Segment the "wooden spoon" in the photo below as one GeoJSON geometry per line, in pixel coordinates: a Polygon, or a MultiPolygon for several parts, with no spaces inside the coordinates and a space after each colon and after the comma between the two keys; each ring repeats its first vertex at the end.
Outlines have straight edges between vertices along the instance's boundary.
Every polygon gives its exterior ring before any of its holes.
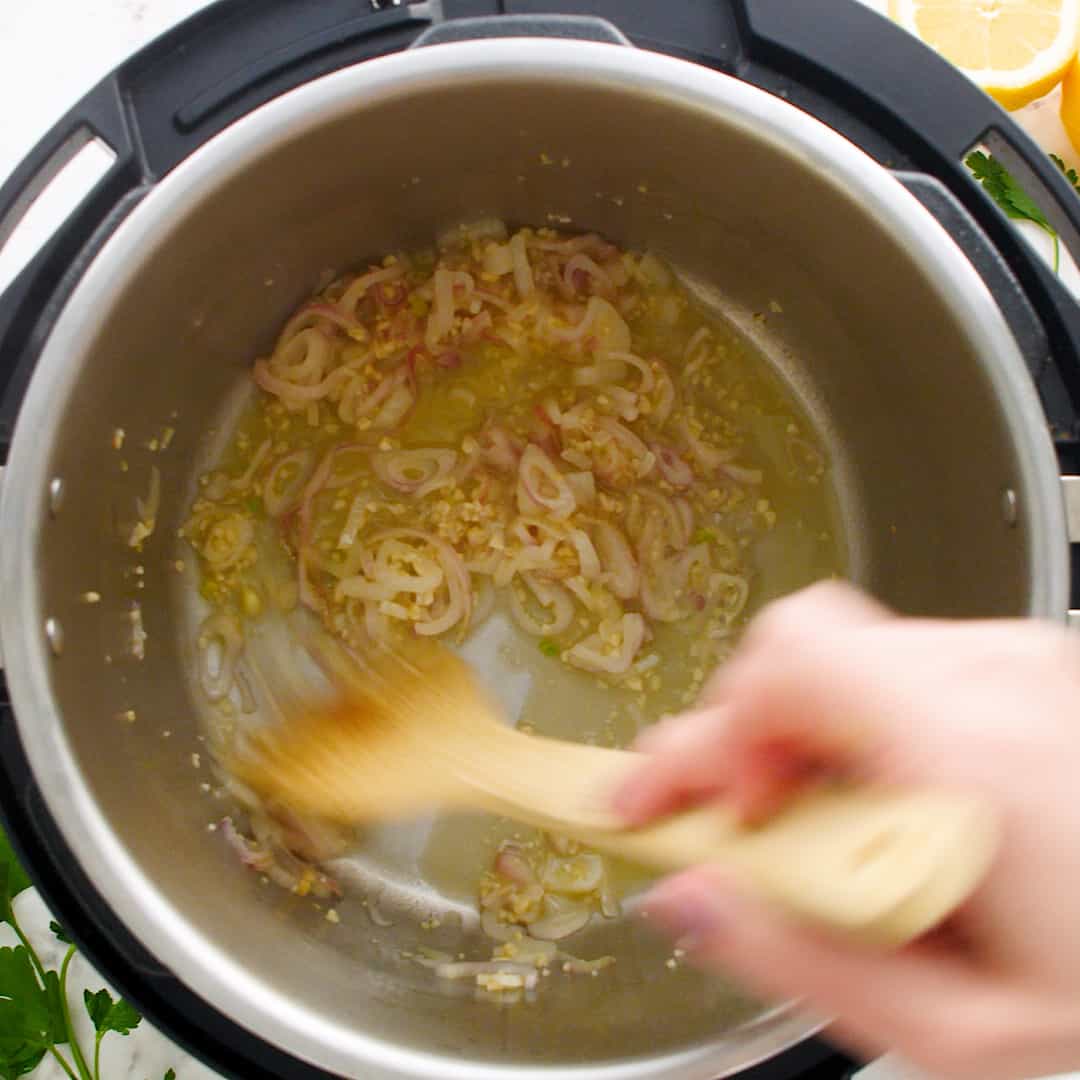
{"type": "Polygon", "coordinates": [[[704,863],[719,864],[745,886],[795,916],[845,934],[887,946],[901,945],[935,926],[970,894],[990,864],[996,845],[995,818],[978,799],[943,791],[847,787],[816,791],[801,798],[761,826],[745,827],[722,805],[707,805],[636,830],[628,829],[607,807],[609,793],[645,760],[643,755],[522,734],[506,726],[464,662],[436,643],[357,661],[328,639],[317,654],[340,692],[337,700],[260,731],[228,767],[240,781],[301,811],[348,824],[394,819],[437,806],[488,811],[578,839],[593,848],[666,872],[704,863]]]}

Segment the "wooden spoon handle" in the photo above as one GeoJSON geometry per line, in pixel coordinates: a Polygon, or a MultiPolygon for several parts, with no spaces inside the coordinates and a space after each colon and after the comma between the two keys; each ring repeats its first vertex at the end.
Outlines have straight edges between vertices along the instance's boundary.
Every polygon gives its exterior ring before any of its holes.
{"type": "Polygon", "coordinates": [[[890,946],[906,943],[935,926],[969,896],[987,870],[997,847],[995,816],[977,798],[940,791],[859,787],[834,788],[809,793],[757,828],[741,826],[728,809],[714,805],[679,814],[642,829],[626,831],[605,806],[605,794],[643,760],[640,755],[523,736],[503,729],[501,780],[486,792],[486,806],[573,836],[595,848],[665,872],[702,864],[718,864],[745,886],[795,916],[850,936],[890,946]]]}
{"type": "Polygon", "coordinates": [[[861,788],[833,788],[806,795],[757,828],[741,827],[726,809],[711,806],[678,815],[636,832],[582,834],[582,840],[604,851],[668,871],[706,862],[722,866],[740,883],[797,917],[860,939],[894,947],[906,943],[937,925],[967,898],[985,874],[995,852],[997,832],[994,817],[977,799],[935,791],[861,788]]]}

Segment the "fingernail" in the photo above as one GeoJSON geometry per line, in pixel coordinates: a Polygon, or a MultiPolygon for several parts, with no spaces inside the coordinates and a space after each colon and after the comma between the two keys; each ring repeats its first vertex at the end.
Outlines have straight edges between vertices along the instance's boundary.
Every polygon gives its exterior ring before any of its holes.
{"type": "Polygon", "coordinates": [[[683,876],[668,880],[655,888],[645,900],[644,907],[647,914],[673,936],[694,942],[714,936],[721,931],[726,920],[723,899],[709,884],[694,876],[683,876]]]}

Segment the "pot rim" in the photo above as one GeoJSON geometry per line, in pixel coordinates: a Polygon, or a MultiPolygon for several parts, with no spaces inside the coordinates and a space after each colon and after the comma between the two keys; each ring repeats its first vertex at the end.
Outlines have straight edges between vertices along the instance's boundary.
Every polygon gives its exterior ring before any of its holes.
{"type": "Polygon", "coordinates": [[[1015,444],[1027,504],[1021,507],[1033,547],[1031,615],[1064,618],[1068,585],[1068,553],[1057,464],[1042,409],[1015,341],[991,294],[962,252],[936,220],[889,172],[835,131],[763,90],[689,62],[625,46],[561,40],[511,38],[437,45],[371,60],[322,77],[273,100],[216,136],[162,180],[130,214],[91,263],[53,327],[19,413],[0,501],[0,575],[11,595],[0,614],[0,640],[17,728],[46,805],[90,881],[131,933],[182,981],[219,1012],[282,1049],[329,1070],[354,1075],[442,1080],[494,1080],[511,1074],[520,1080],[703,1080],[729,1074],[783,1050],[820,1030],[820,1021],[789,1009],[773,1010],[738,1032],[678,1052],[599,1065],[550,1067],[483,1064],[408,1049],[330,1022],[251,976],[238,961],[203,937],[145,873],[111,832],[79,770],[49,685],[50,650],[40,629],[42,609],[35,551],[47,514],[48,459],[41,438],[74,385],[88,343],[98,336],[110,303],[137,275],[148,236],[160,241],[217,187],[254,162],[288,132],[319,124],[449,80],[570,80],[638,95],[644,91],[677,106],[722,113],[723,122],[751,133],[857,197],[924,272],[975,345],[998,397],[1015,444]],[[734,1041],[743,1057],[733,1064],[734,1041]]]}

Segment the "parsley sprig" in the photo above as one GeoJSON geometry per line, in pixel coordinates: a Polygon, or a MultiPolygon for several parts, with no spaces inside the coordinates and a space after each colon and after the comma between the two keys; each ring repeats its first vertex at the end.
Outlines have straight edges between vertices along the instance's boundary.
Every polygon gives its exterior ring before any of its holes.
{"type": "MultiPolygon", "coordinates": [[[[1059,272],[1060,256],[1060,247],[1058,234],[1037,205],[1009,172],[996,158],[981,151],[974,151],[967,156],[965,163],[990,196],[1010,218],[1030,221],[1047,233],[1053,239],[1053,267],[1055,274],[1059,272]]],[[[1060,157],[1052,153],[1048,155],[1074,188],[1080,193],[1080,175],[1075,168],[1068,167],[1060,157]]]]}
{"type": "Polygon", "coordinates": [[[1067,167],[1065,163],[1060,157],[1052,153],[1049,156],[1054,163],[1070,182],[1074,188],[1080,189],[1080,176],[1075,168],[1067,167]]]}
{"type": "MultiPolygon", "coordinates": [[[[17,860],[6,835],[0,829],[0,921],[10,925],[20,944],[0,949],[0,1079],[13,1080],[33,1071],[47,1054],[53,1057],[70,1080],[100,1080],[100,1049],[103,1038],[112,1031],[125,1037],[140,1024],[141,1016],[126,1000],[114,999],[107,990],[84,991],[84,1005],[96,1032],[91,1068],[76,1037],[67,996],[68,973],[77,949],[58,922],[50,922],[50,931],[68,947],[59,972],[46,969],[15,916],[12,900],[32,884],[17,860]]],[[[170,1069],[163,1080],[175,1080],[175,1073],[170,1069]]]]}
{"type": "MultiPolygon", "coordinates": [[[[974,151],[967,156],[964,162],[989,195],[1010,218],[1030,221],[1047,233],[1053,239],[1053,267],[1055,274],[1059,272],[1060,256],[1060,245],[1057,232],[1034,201],[1000,162],[996,158],[981,151],[974,151]]],[[[1064,172],[1064,163],[1056,157],[1055,161],[1064,172]]]]}

